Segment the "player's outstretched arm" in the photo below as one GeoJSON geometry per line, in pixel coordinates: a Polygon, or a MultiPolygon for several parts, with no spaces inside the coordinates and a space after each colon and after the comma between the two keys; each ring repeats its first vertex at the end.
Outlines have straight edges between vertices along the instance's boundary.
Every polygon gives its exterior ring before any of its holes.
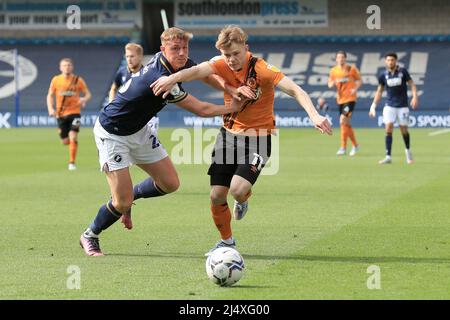
{"type": "Polygon", "coordinates": [[[381,100],[383,89],[384,91],[384,86],[382,85],[378,85],[378,87],[374,97],[374,99],[369,111],[369,117],[373,117],[372,118],[376,116],[376,107],[380,100],[381,100]]]}
{"type": "Polygon", "coordinates": [[[281,79],[277,85],[278,88],[295,99],[305,110],[317,129],[322,133],[327,133],[325,134],[332,135],[332,130],[331,125],[326,117],[321,116],[317,111],[314,106],[308,94],[303,90],[289,78],[285,76],[281,79]]]}
{"type": "Polygon", "coordinates": [[[213,74],[201,80],[219,91],[223,91],[229,94],[233,98],[238,99],[236,100],[241,101],[242,97],[248,99],[256,99],[256,95],[250,87],[246,86],[242,86],[238,88],[234,87],[227,83],[225,81],[223,78],[215,74],[213,74]]]}
{"type": "Polygon", "coordinates": [[[176,103],[176,105],[190,112],[202,117],[210,117],[232,113],[240,111],[244,105],[244,101],[239,101],[236,99],[232,99],[231,105],[218,105],[203,101],[199,100],[192,95],[188,95],[186,98],[181,101],[176,103]]]}
{"type": "Polygon", "coordinates": [[[166,98],[172,88],[176,83],[183,82],[187,82],[200,79],[205,78],[214,73],[212,68],[207,61],[193,67],[179,71],[167,77],[161,77],[150,85],[150,88],[152,88],[155,95],[158,96],[162,94],[162,98],[166,98]]]}

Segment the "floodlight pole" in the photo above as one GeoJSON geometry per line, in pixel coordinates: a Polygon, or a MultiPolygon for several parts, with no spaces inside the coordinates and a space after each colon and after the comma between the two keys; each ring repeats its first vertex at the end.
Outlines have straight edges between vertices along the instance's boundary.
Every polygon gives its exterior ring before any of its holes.
{"type": "Polygon", "coordinates": [[[18,50],[17,48],[13,50],[14,58],[14,73],[15,93],[15,121],[16,127],[19,127],[19,118],[20,108],[19,79],[19,61],[18,50]]]}

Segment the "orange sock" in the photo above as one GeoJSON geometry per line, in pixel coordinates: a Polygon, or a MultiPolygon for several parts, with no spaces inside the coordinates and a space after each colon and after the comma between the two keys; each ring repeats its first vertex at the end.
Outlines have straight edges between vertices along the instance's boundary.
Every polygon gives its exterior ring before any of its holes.
{"type": "Polygon", "coordinates": [[[348,135],[348,129],[346,125],[341,125],[341,148],[346,148],[348,135]]]}
{"type": "Polygon", "coordinates": [[[213,219],[216,226],[220,233],[223,240],[229,239],[232,235],[231,226],[231,213],[227,203],[220,205],[215,205],[211,204],[211,210],[213,219]]]}
{"type": "Polygon", "coordinates": [[[70,160],[69,162],[71,163],[75,163],[76,156],[78,144],[77,141],[70,140],[69,148],[70,160]]]}
{"type": "Polygon", "coordinates": [[[349,126],[348,124],[347,128],[348,132],[348,136],[352,142],[353,146],[357,146],[357,143],[355,135],[353,130],[350,124],[349,126]]]}

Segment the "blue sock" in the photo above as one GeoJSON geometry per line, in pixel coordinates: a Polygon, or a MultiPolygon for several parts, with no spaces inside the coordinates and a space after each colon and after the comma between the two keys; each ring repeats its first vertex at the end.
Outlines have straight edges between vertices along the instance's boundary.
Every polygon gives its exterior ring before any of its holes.
{"type": "Polygon", "coordinates": [[[407,133],[403,135],[403,139],[405,144],[406,149],[408,149],[409,151],[410,147],[410,137],[409,133],[407,133]]]}
{"type": "Polygon", "coordinates": [[[387,156],[391,156],[392,142],[393,140],[392,133],[387,133],[385,139],[386,150],[386,154],[387,156]]]}
{"type": "Polygon", "coordinates": [[[105,230],[118,220],[122,214],[114,208],[112,204],[112,199],[107,204],[102,206],[99,210],[97,215],[92,223],[89,228],[96,234],[100,234],[104,230],[105,230]]]}
{"type": "Polygon", "coordinates": [[[142,198],[156,197],[165,195],[166,193],[158,187],[151,177],[150,177],[138,184],[133,187],[134,196],[134,200],[136,200],[142,198]]]}

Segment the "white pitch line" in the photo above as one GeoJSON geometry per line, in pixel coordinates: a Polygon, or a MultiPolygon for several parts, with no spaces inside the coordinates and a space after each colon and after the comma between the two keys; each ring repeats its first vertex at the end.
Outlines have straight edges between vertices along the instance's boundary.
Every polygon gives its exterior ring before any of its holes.
{"type": "Polygon", "coordinates": [[[431,136],[434,136],[443,134],[448,133],[450,132],[450,129],[441,129],[443,130],[439,130],[431,132],[427,135],[431,136]]]}

